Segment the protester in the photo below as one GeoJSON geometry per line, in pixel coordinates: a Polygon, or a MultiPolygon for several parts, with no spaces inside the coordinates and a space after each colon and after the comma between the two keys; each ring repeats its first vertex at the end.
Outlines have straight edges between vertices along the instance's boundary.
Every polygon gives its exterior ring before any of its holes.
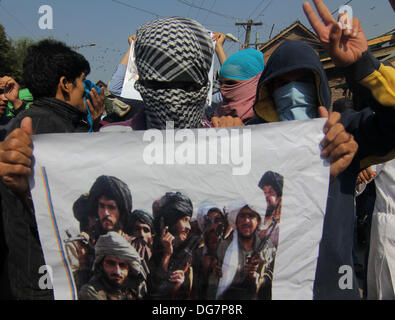
{"type": "Polygon", "coordinates": [[[129,60],[131,46],[132,42],[136,40],[136,35],[133,35],[128,38],[128,49],[121,61],[114,72],[110,81],[108,90],[110,94],[105,101],[106,105],[106,109],[107,115],[103,120],[103,122],[108,122],[110,123],[123,121],[128,120],[134,116],[144,105],[142,101],[133,99],[128,99],[121,96],[129,60]]]}
{"type": "Polygon", "coordinates": [[[32,98],[29,94],[28,89],[20,89],[20,86],[13,78],[6,76],[0,78],[0,141],[4,140],[7,130],[6,125],[19,113],[24,110],[29,108],[28,104],[25,100],[32,100],[32,98]]]}
{"type": "Polygon", "coordinates": [[[136,35],[133,35],[128,38],[128,42],[129,46],[128,49],[114,73],[111,79],[109,86],[109,90],[113,95],[117,96],[121,96],[123,86],[129,60],[130,52],[130,45],[131,47],[132,42],[136,40],[136,35]]]}
{"type": "Polygon", "coordinates": [[[232,116],[240,118],[245,123],[252,119],[254,116],[253,106],[255,99],[257,85],[261,74],[264,69],[264,60],[262,52],[249,48],[250,49],[241,50],[227,58],[220,70],[219,79],[221,83],[221,92],[223,97],[223,101],[221,105],[217,107],[215,114],[217,117],[226,116],[232,116]]]}
{"type": "MultiPolygon", "coordinates": [[[[204,126],[202,112],[207,93],[203,94],[208,86],[208,71],[211,64],[211,41],[202,27],[189,19],[177,18],[158,19],[142,27],[137,34],[136,47],[137,66],[139,69],[140,79],[136,85],[143,97],[146,107],[131,123],[133,128],[164,128],[166,121],[173,120],[176,128],[200,127],[204,126]],[[172,47],[173,43],[163,34],[162,30],[180,31],[175,38],[176,54],[165,55],[173,50],[154,50],[172,47]],[[174,74],[162,74],[154,72],[160,63],[167,63],[174,74]],[[195,46],[194,31],[203,42],[195,46]],[[188,60],[186,53],[191,52],[193,59],[188,60]],[[162,59],[156,59],[154,54],[160,54],[162,59]],[[195,30],[190,31],[188,25],[195,30]],[[206,50],[199,51],[203,46],[206,50]]],[[[27,177],[31,172],[32,143],[29,134],[45,132],[44,130],[36,130],[38,125],[35,120],[27,119],[20,117],[16,125],[22,124],[22,129],[13,130],[0,146],[0,175],[2,179],[3,221],[7,222],[4,228],[8,234],[16,229],[13,219],[21,219],[17,217],[6,218],[17,210],[4,209],[4,205],[11,203],[3,195],[12,196],[22,209],[24,203],[30,203],[27,191],[27,177]]],[[[342,131],[336,124],[338,119],[331,117],[326,126],[328,146],[323,154],[330,157],[332,179],[347,167],[351,161],[355,151],[355,145],[349,136],[345,139],[336,139],[342,131]],[[335,152],[339,147],[347,149],[342,152],[335,152]]],[[[14,288],[16,283],[26,291],[13,290],[13,296],[21,298],[39,298],[29,289],[31,283],[38,284],[37,271],[40,265],[36,264],[18,273],[25,275],[25,279],[19,281],[15,275],[17,269],[26,268],[28,259],[12,257],[15,268],[11,286],[14,288]]],[[[74,79],[65,77],[57,80],[61,94],[58,99],[63,97],[70,105],[74,105],[64,92],[73,98],[78,106],[82,108],[82,96],[69,90],[75,88],[72,84],[74,79]]],[[[188,297],[191,291],[189,275],[192,273],[187,262],[184,269],[163,279],[182,283],[183,287],[184,294],[177,295],[177,297],[188,297]]],[[[181,230],[175,230],[181,243],[187,245],[189,214],[189,210],[181,230]]],[[[169,245],[172,237],[178,237],[164,229],[156,235],[169,245]]],[[[79,130],[87,131],[88,127],[86,123],[82,128],[73,128],[69,130],[53,126],[52,130],[46,132],[73,132],[79,130]]],[[[24,216],[33,217],[28,236],[36,229],[33,215],[31,210],[24,216]]],[[[42,256],[37,234],[35,242],[35,253],[42,256]]],[[[25,238],[21,238],[19,244],[19,252],[26,247],[25,238]]],[[[168,258],[177,256],[176,251],[183,246],[169,246],[175,251],[168,258]]],[[[82,76],[86,70],[84,66],[75,77],[82,76]]],[[[84,119],[85,114],[79,110],[78,119],[84,119]]],[[[101,102],[93,90],[92,95],[94,100],[101,102]]],[[[80,81],[76,79],[77,86],[82,95],[80,81]]],[[[223,124],[233,118],[216,121],[223,124]]],[[[67,66],[77,67],[80,63],[71,63],[67,66]]],[[[46,292],[44,298],[52,297],[52,293],[46,292]]],[[[235,125],[231,120],[228,125],[235,125]]],[[[9,250],[13,251],[14,243],[9,250]]],[[[44,264],[42,258],[39,263],[44,264]]],[[[49,56],[46,60],[51,60],[49,56]]],[[[337,278],[334,283],[338,283],[337,278]]]]}
{"type": "MultiPolygon", "coordinates": [[[[22,120],[27,116],[28,133],[51,133],[89,131],[86,119],[86,109],[83,98],[84,91],[83,80],[90,70],[89,64],[84,57],[73,51],[64,44],[54,40],[43,40],[29,48],[24,62],[23,73],[24,81],[34,97],[35,101],[31,108],[18,114],[10,125],[10,131],[21,126],[22,120]]],[[[11,290],[10,295],[15,298],[26,299],[45,299],[52,298],[52,290],[42,290],[38,287],[40,275],[37,270],[45,264],[39,238],[34,214],[34,210],[26,177],[19,177],[3,175],[0,191],[2,200],[2,217],[7,249],[7,254],[5,258],[6,269],[2,276],[9,280],[11,290]]],[[[102,98],[92,89],[93,103],[88,102],[93,116],[102,113],[102,98]]],[[[19,137],[22,129],[16,129],[11,137],[2,144],[3,150],[14,147],[19,148],[13,142],[15,137],[19,137]]],[[[26,157],[31,157],[31,152],[21,148],[19,149],[26,157]]],[[[19,165],[30,165],[31,160],[18,161],[19,165]]],[[[25,136],[24,141],[31,146],[25,136]]],[[[11,158],[3,158],[7,163],[11,158]]],[[[23,174],[29,174],[26,170],[23,174]]]]}
{"type": "Polygon", "coordinates": [[[146,272],[141,263],[141,259],[139,255],[126,239],[119,234],[111,231],[105,235],[100,236],[95,246],[94,275],[90,281],[82,287],[79,293],[79,299],[84,300],[135,300],[144,298],[147,292],[146,283],[146,272]]]}
{"type": "Polygon", "coordinates": [[[208,77],[211,66],[213,51],[212,41],[207,30],[197,22],[193,20],[179,17],[172,17],[154,20],[140,27],[136,33],[135,54],[139,78],[134,87],[140,92],[145,106],[132,120],[122,123],[136,130],[149,128],[166,129],[166,121],[174,121],[174,128],[196,128],[204,126],[204,108],[209,90],[210,83],[208,77]]]}
{"type": "Polygon", "coordinates": [[[213,39],[215,42],[215,51],[221,67],[227,59],[226,54],[224,50],[223,45],[226,39],[226,35],[222,34],[224,33],[217,32],[213,32],[213,39]]]}
{"type": "MultiPolygon", "coordinates": [[[[205,114],[208,120],[211,120],[215,113],[216,108],[221,105],[223,101],[223,98],[220,90],[221,88],[221,84],[215,74],[213,81],[213,85],[211,101],[211,105],[207,105],[205,109],[205,114]]],[[[215,42],[215,51],[220,65],[222,66],[227,58],[224,50],[223,45],[226,39],[226,35],[222,33],[218,32],[213,32],[213,39],[215,42]]]]}
{"type": "MultiPolygon", "coordinates": [[[[339,285],[340,271],[342,266],[353,266],[352,254],[354,219],[354,196],[355,182],[361,167],[361,161],[369,156],[384,156],[394,149],[395,138],[393,128],[395,118],[394,111],[390,106],[395,106],[393,99],[384,88],[393,75],[392,71],[381,65],[368,51],[367,41],[358,19],[354,19],[353,33],[342,31],[322,1],[316,0],[315,4],[321,17],[325,22],[324,26],[308,2],[303,5],[306,15],[335,64],[345,72],[347,81],[362,81],[367,90],[371,89],[376,99],[367,101],[376,110],[366,109],[360,113],[350,112],[342,115],[341,122],[349,133],[353,134],[360,147],[354,159],[356,146],[351,135],[344,133],[342,124],[333,125],[341,118],[338,113],[331,114],[324,128],[326,136],[322,143],[323,148],[322,155],[329,158],[331,165],[331,180],[323,231],[323,236],[321,240],[314,287],[314,299],[360,299],[355,275],[353,285],[343,290],[339,285]],[[351,147],[347,149],[328,147],[335,139],[351,147]],[[338,164],[344,165],[343,160],[351,165],[335,179],[338,164]],[[376,81],[376,87],[372,87],[373,81],[384,73],[380,81],[376,81]],[[375,94],[380,87],[381,91],[379,95],[375,94]],[[328,151],[333,155],[328,157],[328,151]],[[332,126],[328,132],[328,125],[332,126]]],[[[286,41],[279,46],[269,59],[258,85],[257,101],[254,106],[255,114],[265,122],[293,120],[305,120],[326,115],[330,105],[330,91],[327,79],[319,58],[311,47],[299,41],[286,41]]]]}

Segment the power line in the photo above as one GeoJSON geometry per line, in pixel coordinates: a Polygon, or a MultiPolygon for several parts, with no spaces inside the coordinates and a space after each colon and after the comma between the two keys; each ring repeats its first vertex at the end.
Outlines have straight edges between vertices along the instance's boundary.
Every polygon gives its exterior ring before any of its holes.
{"type": "Polygon", "coordinates": [[[258,5],[252,12],[249,16],[249,19],[252,15],[252,14],[256,12],[257,10],[266,0],[262,0],[258,5]]]}
{"type": "Polygon", "coordinates": [[[157,17],[158,18],[162,17],[161,16],[153,12],[140,8],[133,6],[127,3],[122,2],[117,0],[111,0],[114,2],[131,8],[134,9],[144,12],[157,17]]]}
{"type": "Polygon", "coordinates": [[[235,20],[240,18],[229,15],[222,14],[209,9],[198,6],[185,0],[176,0],[179,2],[185,5],[198,9],[208,12],[215,15],[223,17],[229,19],[235,20]]]}
{"type": "Polygon", "coordinates": [[[263,14],[272,3],[274,0],[271,0],[263,9],[257,16],[256,19],[260,16],[264,15],[263,14]]]}
{"type": "MultiPolygon", "coordinates": [[[[338,9],[336,9],[331,13],[332,15],[338,11],[338,9]]],[[[348,4],[353,1],[351,0],[350,0],[343,5],[346,5],[348,4]]]]}
{"type": "Polygon", "coordinates": [[[36,39],[36,35],[35,37],[32,32],[16,17],[11,12],[1,5],[1,0],[0,1],[0,7],[7,13],[19,24],[31,35],[33,39],[36,39]]]}
{"type": "MultiPolygon", "coordinates": [[[[211,10],[215,7],[217,0],[214,0],[213,4],[210,8],[209,10],[211,10]]],[[[204,19],[203,24],[207,19],[209,15],[209,13],[207,13],[205,20],[204,19]]]]}
{"type": "MultiPolygon", "coordinates": [[[[202,0],[200,7],[202,8],[204,6],[205,0],[202,0]]],[[[196,17],[196,20],[198,20],[198,17],[200,13],[201,9],[199,9],[196,17]]]]}

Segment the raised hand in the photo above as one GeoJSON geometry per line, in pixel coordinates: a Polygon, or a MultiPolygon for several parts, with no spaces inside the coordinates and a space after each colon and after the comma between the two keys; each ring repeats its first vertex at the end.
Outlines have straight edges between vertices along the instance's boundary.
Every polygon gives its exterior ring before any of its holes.
{"type": "Polygon", "coordinates": [[[15,108],[18,108],[22,103],[22,102],[19,98],[19,93],[20,87],[18,83],[12,78],[7,76],[3,76],[5,77],[0,78],[0,88],[4,88],[4,95],[6,99],[12,103],[15,108]]]}
{"type": "Polygon", "coordinates": [[[212,123],[215,128],[232,127],[237,127],[244,126],[244,124],[241,119],[237,117],[227,116],[223,116],[221,117],[213,117],[211,121],[212,121],[212,123]]]}
{"type": "Polygon", "coordinates": [[[322,0],[313,0],[314,3],[320,17],[318,17],[309,2],[303,2],[303,9],[306,16],[319,38],[323,47],[331,57],[336,66],[341,67],[345,67],[354,63],[362,56],[363,52],[368,51],[368,45],[367,40],[358,18],[353,18],[352,24],[353,26],[352,30],[342,29],[322,0]]]}
{"type": "Polygon", "coordinates": [[[4,141],[0,143],[0,178],[6,186],[17,194],[24,196],[29,192],[28,177],[32,172],[31,168],[33,148],[32,141],[30,136],[33,135],[32,122],[32,118],[26,118],[22,120],[21,127],[14,130],[6,137],[4,141]]]}
{"type": "Polygon", "coordinates": [[[128,39],[129,47],[133,41],[136,40],[136,35],[134,34],[135,35],[131,35],[128,39]]]}
{"type": "Polygon", "coordinates": [[[223,45],[226,39],[226,35],[223,34],[219,32],[213,32],[213,40],[216,41],[215,50],[219,61],[221,66],[225,62],[227,58],[225,52],[223,48],[223,45]]]}
{"type": "Polygon", "coordinates": [[[358,145],[355,141],[353,136],[345,131],[344,126],[339,122],[340,118],[340,114],[336,112],[331,113],[328,118],[326,109],[323,107],[319,107],[319,110],[321,117],[326,117],[322,114],[326,113],[328,120],[324,126],[325,137],[321,143],[323,149],[321,155],[327,158],[330,164],[330,178],[332,182],[335,179],[337,175],[346,169],[351,163],[358,149],[358,145]]]}
{"type": "Polygon", "coordinates": [[[104,112],[105,111],[104,98],[104,89],[101,90],[101,94],[99,95],[97,91],[93,88],[90,93],[92,101],[91,103],[90,99],[87,99],[87,103],[89,107],[91,115],[92,120],[94,121],[100,118],[104,112]]]}

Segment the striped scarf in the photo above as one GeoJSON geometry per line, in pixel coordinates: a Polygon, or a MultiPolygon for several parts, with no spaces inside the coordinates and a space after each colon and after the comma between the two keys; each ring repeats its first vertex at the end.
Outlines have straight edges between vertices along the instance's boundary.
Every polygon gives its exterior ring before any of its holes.
{"type": "Polygon", "coordinates": [[[165,129],[167,121],[174,121],[175,128],[196,128],[201,126],[204,114],[204,108],[209,90],[209,81],[208,76],[211,66],[213,51],[212,41],[208,31],[196,21],[180,17],[172,17],[155,20],[142,26],[137,32],[135,51],[136,63],[139,74],[139,79],[134,86],[140,93],[145,103],[148,126],[152,128],[165,129]],[[145,85],[147,81],[163,84],[171,88],[153,88],[145,85]],[[196,89],[185,89],[189,84],[196,89]],[[177,88],[177,84],[182,84],[182,88],[177,88]]]}

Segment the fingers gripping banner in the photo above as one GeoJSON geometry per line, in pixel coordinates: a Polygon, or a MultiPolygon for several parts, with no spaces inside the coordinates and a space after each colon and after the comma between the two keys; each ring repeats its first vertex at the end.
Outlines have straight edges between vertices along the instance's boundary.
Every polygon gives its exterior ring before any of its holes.
{"type": "Polygon", "coordinates": [[[59,134],[34,136],[34,175],[30,181],[41,243],[56,299],[311,299],[329,183],[329,165],[320,156],[320,145],[324,120],[318,119],[235,128],[181,130],[59,134]]]}

